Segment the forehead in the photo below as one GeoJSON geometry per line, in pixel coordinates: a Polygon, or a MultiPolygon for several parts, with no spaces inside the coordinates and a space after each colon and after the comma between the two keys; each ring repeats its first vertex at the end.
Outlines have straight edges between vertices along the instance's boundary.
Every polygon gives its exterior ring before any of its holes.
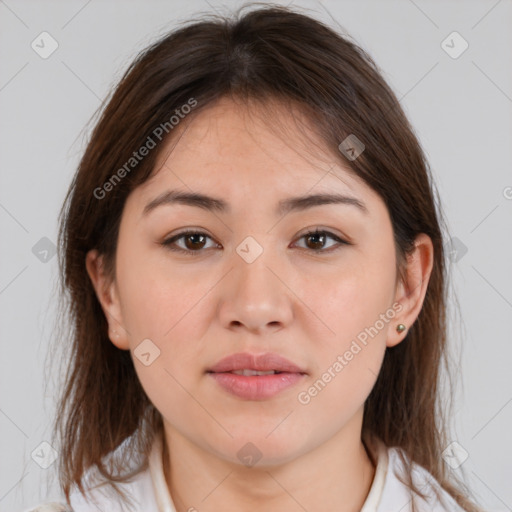
{"type": "Polygon", "coordinates": [[[227,99],[223,99],[181,121],[163,147],[158,158],[151,178],[134,191],[143,200],[148,200],[163,189],[176,188],[215,193],[234,201],[241,197],[263,200],[269,197],[285,197],[307,193],[336,192],[357,192],[361,196],[371,197],[372,192],[354,172],[343,165],[341,158],[331,153],[312,127],[311,123],[299,109],[294,111],[276,102],[264,105],[243,104],[227,99]]]}

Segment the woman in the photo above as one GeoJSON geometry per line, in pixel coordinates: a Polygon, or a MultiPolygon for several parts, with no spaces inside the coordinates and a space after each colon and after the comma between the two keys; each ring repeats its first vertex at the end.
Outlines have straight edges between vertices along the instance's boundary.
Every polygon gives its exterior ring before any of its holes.
{"type": "Polygon", "coordinates": [[[446,348],[445,301],[446,279],[440,214],[426,158],[396,98],[364,50],[311,17],[284,7],[266,6],[229,19],[198,20],[172,32],[142,53],[128,69],[101,115],[70,188],[62,213],[60,237],[62,279],[72,325],[70,364],[55,426],[63,442],[59,456],[59,475],[66,502],[51,509],[165,512],[236,510],[295,511],[478,511],[441,456],[451,448],[439,398],[439,375],[446,348]]]}

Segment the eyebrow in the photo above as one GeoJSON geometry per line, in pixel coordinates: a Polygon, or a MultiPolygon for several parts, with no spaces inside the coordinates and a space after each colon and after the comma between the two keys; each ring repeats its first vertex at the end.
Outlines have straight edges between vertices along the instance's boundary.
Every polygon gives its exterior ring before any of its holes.
{"type": "MultiPolygon", "coordinates": [[[[179,204],[202,208],[208,211],[216,211],[220,213],[230,213],[231,209],[228,203],[222,199],[213,197],[195,192],[187,192],[175,190],[170,190],[161,194],[149,202],[145,207],[142,215],[146,216],[158,206],[179,204]]],[[[363,202],[356,198],[336,193],[322,193],[313,195],[293,197],[279,201],[276,210],[276,214],[284,215],[292,211],[302,211],[317,206],[332,204],[341,204],[353,206],[367,215],[368,210],[363,202]]]]}

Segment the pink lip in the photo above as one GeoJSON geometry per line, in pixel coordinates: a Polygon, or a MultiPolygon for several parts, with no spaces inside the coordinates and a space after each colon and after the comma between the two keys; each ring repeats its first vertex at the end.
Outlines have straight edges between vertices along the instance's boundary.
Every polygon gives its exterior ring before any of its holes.
{"type": "Polygon", "coordinates": [[[249,400],[261,400],[273,397],[282,391],[296,384],[303,379],[306,372],[288,360],[276,354],[269,353],[260,355],[254,355],[247,353],[237,353],[222,359],[211,368],[207,372],[220,386],[230,393],[241,398],[249,400]],[[272,370],[282,372],[277,374],[260,376],[246,376],[230,373],[231,371],[249,369],[257,371],[268,371],[272,370]]]}

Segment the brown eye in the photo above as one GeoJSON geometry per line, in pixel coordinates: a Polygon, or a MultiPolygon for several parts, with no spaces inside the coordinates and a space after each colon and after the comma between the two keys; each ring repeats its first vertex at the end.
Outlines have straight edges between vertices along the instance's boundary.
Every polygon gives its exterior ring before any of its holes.
{"type": "MultiPolygon", "coordinates": [[[[201,252],[207,242],[211,237],[204,233],[193,231],[187,231],[176,235],[161,243],[169,249],[178,252],[188,253],[188,254],[201,252]],[[183,245],[179,245],[177,241],[183,241],[183,245]]],[[[218,243],[213,245],[219,247],[218,243]]]]}
{"type": "Polygon", "coordinates": [[[310,249],[311,251],[321,253],[326,252],[330,252],[337,249],[341,244],[348,245],[350,244],[336,235],[328,231],[323,231],[318,230],[306,233],[300,237],[300,240],[305,239],[306,249],[310,249]],[[330,245],[326,249],[325,244],[327,239],[331,239],[338,243],[330,245]]]}
{"type": "MultiPolygon", "coordinates": [[[[190,231],[180,233],[161,243],[164,246],[170,250],[177,252],[181,252],[189,255],[200,254],[206,247],[208,239],[213,240],[210,236],[202,232],[190,231]],[[177,242],[183,242],[182,246],[177,242]]],[[[340,245],[351,245],[336,235],[328,231],[323,231],[317,230],[306,233],[300,237],[300,240],[305,239],[306,245],[302,248],[318,253],[327,253],[338,249],[340,245]],[[334,243],[326,247],[326,243],[328,239],[334,240],[334,243]]],[[[209,248],[221,248],[220,245],[214,242],[209,248]]]]}
{"type": "Polygon", "coordinates": [[[312,233],[314,234],[310,234],[305,237],[310,243],[310,245],[306,243],[308,247],[314,250],[317,250],[322,249],[325,243],[326,236],[322,233],[312,233]]]}
{"type": "Polygon", "coordinates": [[[186,235],[182,237],[185,241],[185,245],[188,249],[193,250],[202,249],[204,246],[206,242],[205,241],[205,236],[201,234],[197,233],[194,234],[186,235]]]}

